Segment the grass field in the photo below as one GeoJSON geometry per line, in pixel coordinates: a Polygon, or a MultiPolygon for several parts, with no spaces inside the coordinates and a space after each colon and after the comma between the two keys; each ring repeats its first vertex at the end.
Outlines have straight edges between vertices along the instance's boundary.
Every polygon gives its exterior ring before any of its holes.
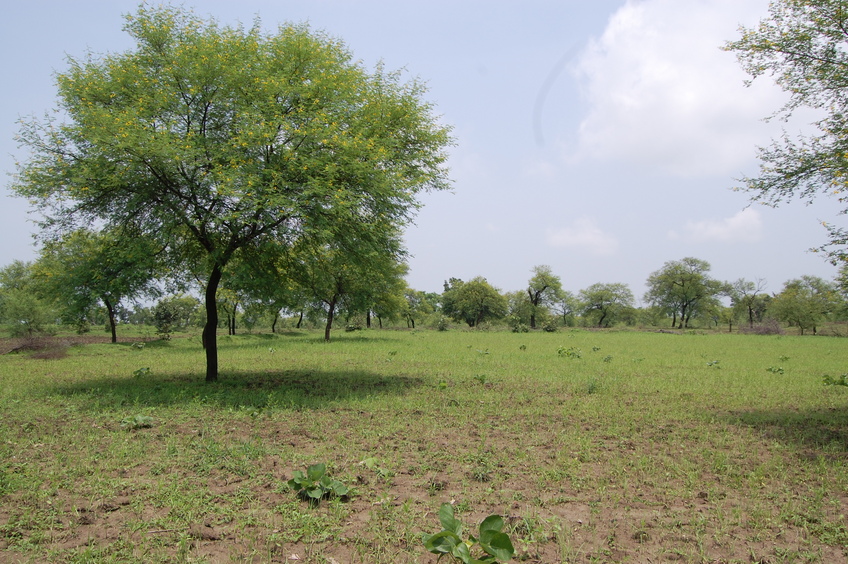
{"type": "Polygon", "coordinates": [[[220,337],[221,382],[207,386],[198,336],[144,343],[87,344],[35,355],[25,352],[0,355],[0,562],[261,562],[388,563],[437,561],[423,549],[421,534],[439,531],[437,512],[442,502],[452,502],[461,520],[473,526],[493,512],[504,516],[520,562],[848,562],[848,386],[824,386],[821,378],[845,373],[848,340],[838,338],[569,330],[553,333],[371,331],[338,334],[326,345],[318,332],[220,337]],[[295,470],[326,461],[331,475],[356,490],[348,499],[330,499],[313,509],[285,485],[295,470]]]}

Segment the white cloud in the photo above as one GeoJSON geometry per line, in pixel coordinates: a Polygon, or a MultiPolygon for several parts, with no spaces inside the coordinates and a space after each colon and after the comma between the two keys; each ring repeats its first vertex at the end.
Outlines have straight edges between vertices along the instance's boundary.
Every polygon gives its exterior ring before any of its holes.
{"type": "Polygon", "coordinates": [[[605,32],[584,51],[574,69],[590,107],[580,126],[577,157],[606,160],[627,160],[682,176],[709,174],[735,174],[755,156],[755,146],[767,144],[776,130],[760,121],[780,107],[784,98],[778,88],[765,79],[746,89],[742,82],[747,78],[733,55],[720,49],[724,42],[738,38],[738,24],[753,25],[767,14],[767,0],[630,0],[611,17],[605,32]]]}
{"type": "Polygon", "coordinates": [[[606,233],[599,228],[591,218],[580,218],[570,226],[557,229],[550,228],[546,230],[546,239],[548,244],[553,247],[573,248],[585,251],[589,254],[598,255],[612,255],[618,250],[618,241],[613,235],[606,233]]]}
{"type": "Polygon", "coordinates": [[[755,242],[761,240],[763,227],[762,220],[759,212],[751,208],[747,208],[728,218],[716,220],[688,221],[684,227],[684,231],[682,235],[675,231],[669,231],[669,239],[684,239],[695,242],[717,242],[726,243],[755,242]]]}

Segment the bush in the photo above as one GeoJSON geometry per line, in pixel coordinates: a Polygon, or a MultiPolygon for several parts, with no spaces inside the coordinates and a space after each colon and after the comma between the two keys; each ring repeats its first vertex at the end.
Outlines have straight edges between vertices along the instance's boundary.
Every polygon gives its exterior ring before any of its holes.
{"type": "Polygon", "coordinates": [[[552,321],[546,322],[543,326],[543,331],[548,332],[556,332],[558,331],[558,327],[555,321],[551,320],[552,321]]]}
{"type": "Polygon", "coordinates": [[[761,323],[755,324],[753,327],[747,326],[740,327],[739,332],[745,334],[768,335],[783,335],[785,332],[780,323],[774,319],[766,319],[761,323]]]}

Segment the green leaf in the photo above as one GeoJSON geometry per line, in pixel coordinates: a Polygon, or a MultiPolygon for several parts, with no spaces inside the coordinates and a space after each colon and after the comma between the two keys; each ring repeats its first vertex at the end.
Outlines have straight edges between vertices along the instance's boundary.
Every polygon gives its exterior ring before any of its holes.
{"type": "Polygon", "coordinates": [[[481,532],[480,545],[485,552],[502,561],[508,561],[513,557],[515,550],[508,535],[497,531],[487,530],[485,533],[481,532]]]}
{"type": "Polygon", "coordinates": [[[483,531],[491,531],[498,532],[502,531],[504,524],[502,517],[498,515],[490,515],[481,523],[479,528],[482,537],[483,531]]]}
{"type": "Polygon", "coordinates": [[[314,499],[319,500],[323,497],[324,493],[325,493],[323,489],[319,487],[307,488],[306,492],[309,497],[314,499]]]}
{"type": "Polygon", "coordinates": [[[455,546],[451,552],[451,555],[460,560],[466,564],[472,564],[473,560],[471,555],[469,546],[465,542],[461,542],[455,546]]]}
{"type": "Polygon", "coordinates": [[[333,480],[330,488],[333,494],[337,496],[343,496],[349,493],[350,489],[338,480],[333,480]]]}
{"type": "Polygon", "coordinates": [[[457,545],[462,544],[461,538],[451,531],[445,530],[433,535],[424,536],[424,544],[426,549],[430,552],[436,554],[450,554],[457,545]]]}
{"type": "Polygon", "coordinates": [[[326,464],[322,463],[312,465],[307,468],[307,476],[310,481],[314,482],[320,480],[326,473],[326,464]]]}
{"type": "Polygon", "coordinates": [[[439,513],[439,520],[444,529],[452,532],[461,537],[462,531],[462,525],[460,521],[454,518],[454,509],[452,505],[448,503],[443,503],[440,508],[439,513]]]}

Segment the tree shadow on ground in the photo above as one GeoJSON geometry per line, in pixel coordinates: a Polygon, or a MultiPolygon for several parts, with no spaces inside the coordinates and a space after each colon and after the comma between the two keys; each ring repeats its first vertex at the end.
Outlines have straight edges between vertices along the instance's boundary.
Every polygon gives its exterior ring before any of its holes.
{"type": "Polygon", "coordinates": [[[202,375],[196,373],[143,375],[132,378],[100,378],[46,389],[47,393],[72,398],[80,408],[96,411],[121,409],[127,406],[146,407],[167,407],[201,405],[217,408],[298,409],[320,408],[330,403],[365,399],[378,396],[405,395],[424,385],[423,379],[404,375],[387,376],[360,370],[286,370],[282,371],[237,371],[222,373],[217,383],[207,384],[202,375]]]}
{"type": "Polygon", "coordinates": [[[800,455],[809,458],[823,457],[848,460],[848,411],[838,408],[826,408],[810,410],[788,409],[770,410],[746,410],[733,412],[724,417],[729,423],[746,426],[759,432],[763,437],[781,442],[799,449],[800,455]]]}

